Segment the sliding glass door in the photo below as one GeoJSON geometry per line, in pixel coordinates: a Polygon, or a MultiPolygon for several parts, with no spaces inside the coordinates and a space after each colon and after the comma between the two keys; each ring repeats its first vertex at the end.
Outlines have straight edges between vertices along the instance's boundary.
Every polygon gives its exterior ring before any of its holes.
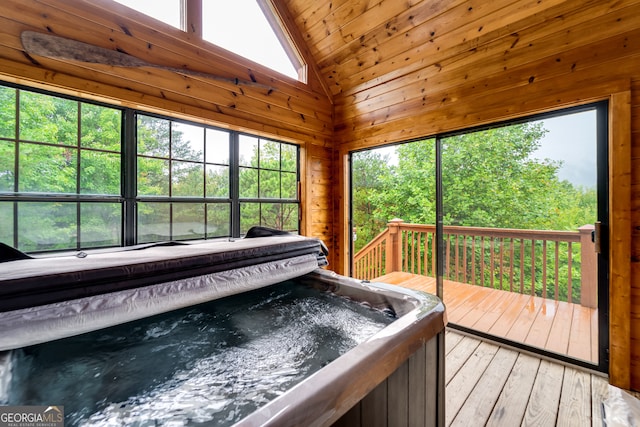
{"type": "Polygon", "coordinates": [[[602,250],[601,224],[606,224],[606,105],[599,104],[517,122],[445,136],[439,139],[442,165],[442,275],[445,301],[449,309],[449,321],[457,327],[580,364],[601,366],[602,328],[600,321],[607,307],[599,305],[599,288],[607,290],[606,275],[599,277],[599,262],[607,262],[602,250]]]}
{"type": "Polygon", "coordinates": [[[607,103],[600,103],[481,128],[476,128],[388,147],[351,153],[351,191],[352,275],[360,279],[386,281],[438,294],[446,303],[450,326],[588,367],[606,370],[608,290],[607,265],[607,139],[607,103]]]}

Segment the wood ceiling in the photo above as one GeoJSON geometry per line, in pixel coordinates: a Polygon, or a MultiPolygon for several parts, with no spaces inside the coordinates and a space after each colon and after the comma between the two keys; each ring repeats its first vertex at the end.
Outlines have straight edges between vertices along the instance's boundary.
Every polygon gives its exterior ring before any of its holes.
{"type": "MultiPolygon", "coordinates": [[[[334,138],[352,149],[406,140],[439,132],[513,117],[516,107],[512,91],[519,90],[521,94],[547,92],[549,97],[556,96],[559,75],[572,76],[572,81],[598,82],[608,77],[601,67],[603,61],[620,61],[620,68],[611,73],[624,76],[631,63],[624,59],[635,55],[640,28],[640,1],[635,0],[279,0],[278,4],[286,8],[305,48],[309,52],[334,104],[334,138]],[[422,125],[426,121],[437,124],[430,126],[422,125]]],[[[574,98],[552,99],[548,107],[570,103],[574,98]]]]}
{"type": "Polygon", "coordinates": [[[543,27],[550,29],[546,33],[553,33],[553,21],[565,23],[569,21],[576,26],[601,17],[613,11],[635,3],[631,1],[608,2],[599,0],[476,0],[281,0],[289,11],[333,95],[348,94],[393,80],[419,70],[432,67],[437,71],[454,62],[462,61],[481,50],[496,50],[504,54],[517,46],[534,41],[527,39],[543,27]]]}

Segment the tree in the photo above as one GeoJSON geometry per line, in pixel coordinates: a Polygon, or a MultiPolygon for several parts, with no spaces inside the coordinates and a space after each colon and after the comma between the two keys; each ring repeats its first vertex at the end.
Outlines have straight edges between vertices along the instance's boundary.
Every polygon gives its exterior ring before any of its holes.
{"type": "MultiPolygon", "coordinates": [[[[526,123],[450,137],[442,140],[442,176],[444,225],[452,225],[531,229],[573,229],[595,220],[594,204],[589,203],[595,196],[595,191],[576,188],[568,182],[559,180],[557,173],[561,162],[533,158],[532,154],[536,151],[545,132],[541,124],[526,123]]],[[[427,139],[397,146],[398,164],[393,167],[381,163],[375,152],[354,154],[353,175],[353,204],[354,218],[377,218],[378,224],[397,217],[412,223],[435,224],[435,140],[427,139]]],[[[366,225],[370,220],[357,221],[360,228],[375,229],[379,227],[366,225]]]]}
{"type": "MultiPolygon", "coordinates": [[[[494,228],[572,230],[596,220],[596,190],[577,187],[557,177],[561,162],[533,157],[546,131],[541,123],[525,123],[449,137],[442,140],[442,176],[444,225],[451,225],[494,228]]],[[[398,217],[410,223],[435,224],[436,216],[435,202],[436,196],[435,141],[431,139],[404,144],[397,147],[398,164],[390,167],[380,163],[381,156],[374,151],[354,154],[352,204],[354,221],[358,226],[357,251],[386,226],[390,219],[398,217]]],[[[580,256],[578,245],[573,246],[574,300],[579,297],[579,278],[580,256]]],[[[484,249],[479,241],[472,254],[470,244],[465,249],[469,258],[490,259],[492,249],[488,246],[484,249]]],[[[531,248],[527,246],[525,261],[516,260],[514,268],[531,269],[531,248]]],[[[566,283],[568,272],[566,250],[560,257],[565,258],[564,267],[560,267],[560,284],[566,283]]],[[[484,269],[486,283],[491,275],[499,282],[498,272],[484,269]]],[[[542,271],[535,272],[537,292],[541,291],[542,271]]],[[[536,266],[542,266],[541,249],[536,252],[536,266]]],[[[566,296],[566,286],[560,286],[560,296],[566,296]]],[[[468,271],[467,277],[480,273],[468,271]]]]}
{"type": "Polygon", "coordinates": [[[387,181],[392,171],[389,161],[389,156],[380,154],[373,149],[352,154],[352,203],[353,225],[357,238],[354,245],[356,252],[370,241],[379,233],[385,229],[388,222],[394,216],[390,216],[387,202],[381,203],[381,199],[388,195],[387,181]]]}
{"type": "Polygon", "coordinates": [[[560,165],[548,160],[531,159],[531,155],[538,147],[545,132],[540,123],[508,126],[456,136],[443,140],[443,170],[442,174],[444,223],[448,225],[458,225],[505,228],[539,228],[549,210],[547,196],[557,191],[559,183],[556,175],[560,165]]]}

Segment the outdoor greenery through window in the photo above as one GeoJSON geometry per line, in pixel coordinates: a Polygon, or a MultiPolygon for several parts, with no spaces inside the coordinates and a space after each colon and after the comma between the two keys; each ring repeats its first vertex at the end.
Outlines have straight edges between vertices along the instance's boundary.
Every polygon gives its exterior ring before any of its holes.
{"type": "Polygon", "coordinates": [[[297,170],[298,154],[295,146],[290,145],[246,135],[239,135],[239,191],[241,215],[241,235],[256,223],[256,217],[261,225],[288,231],[295,231],[298,227],[299,217],[298,192],[298,174],[297,170]]]}
{"type": "Polygon", "coordinates": [[[597,219],[596,115],[598,106],[537,119],[406,143],[392,147],[352,153],[352,217],[354,233],[354,277],[370,279],[384,274],[386,250],[375,242],[383,239],[390,221],[396,218],[419,226],[401,228],[403,249],[400,270],[435,277],[436,163],[436,146],[440,143],[442,164],[441,178],[444,234],[443,239],[444,279],[560,300],[580,303],[587,277],[596,279],[595,257],[587,261],[583,256],[593,254],[591,231],[597,219]],[[376,255],[381,262],[368,257],[376,255]]]}
{"type": "Polygon", "coordinates": [[[299,204],[297,191],[298,173],[298,149],[295,145],[109,106],[84,102],[22,88],[0,86],[0,241],[26,252],[35,252],[106,247],[170,240],[195,240],[222,237],[239,237],[255,224],[298,232],[299,204]],[[134,128],[128,133],[126,115],[136,118],[128,124],[134,128]],[[135,135],[130,141],[124,135],[135,135]]]}
{"type": "Polygon", "coordinates": [[[3,196],[0,200],[0,241],[27,251],[39,251],[63,248],[116,246],[122,243],[122,211],[119,199],[121,184],[121,110],[84,103],[58,97],[0,86],[0,191],[3,196]]]}

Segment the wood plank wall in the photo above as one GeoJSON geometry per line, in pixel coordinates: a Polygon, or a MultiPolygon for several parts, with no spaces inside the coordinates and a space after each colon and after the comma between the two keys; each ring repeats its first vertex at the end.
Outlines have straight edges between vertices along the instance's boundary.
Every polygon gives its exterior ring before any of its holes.
{"type": "Polygon", "coordinates": [[[551,0],[547,1],[497,0],[486,2],[412,0],[406,4],[394,0],[373,2],[282,0],[301,32],[294,38],[311,42],[305,51],[319,58],[307,86],[284,77],[278,79],[268,70],[182,32],[155,23],[108,0],[3,0],[0,4],[0,80],[43,86],[75,95],[93,98],[299,143],[302,148],[303,234],[321,237],[331,249],[331,268],[339,272],[348,271],[348,191],[346,154],[351,150],[391,143],[601,99],[617,99],[620,107],[630,111],[626,129],[618,123],[615,135],[626,135],[630,143],[631,174],[616,176],[616,182],[631,184],[615,193],[623,198],[629,190],[631,202],[616,200],[616,206],[630,206],[617,213],[623,241],[627,229],[630,255],[623,251],[614,264],[614,292],[618,302],[627,300],[626,307],[616,313],[614,341],[618,346],[613,374],[640,390],[640,0],[551,0]],[[24,54],[18,35],[25,30],[47,32],[113,49],[117,48],[148,61],[175,67],[183,66],[225,77],[258,82],[274,90],[191,77],[151,68],[132,69],[48,59],[24,54]],[[325,14],[348,24],[337,28],[325,14]],[[315,81],[317,69],[326,81],[315,81]],[[466,25],[452,25],[461,20],[469,20],[466,25]],[[325,92],[328,87],[333,100],[325,92]]]}
{"type": "MultiPolygon", "coordinates": [[[[347,218],[347,184],[341,172],[347,169],[346,158],[349,151],[417,138],[603,99],[616,100],[615,111],[630,111],[628,120],[617,112],[613,123],[615,170],[611,171],[612,213],[616,258],[612,258],[611,291],[612,304],[611,321],[611,376],[613,384],[640,389],[640,1],[606,2],[581,1],[537,2],[535,7],[552,6],[547,9],[515,19],[500,28],[495,20],[508,19],[500,11],[523,9],[534,2],[498,0],[490,4],[494,10],[475,23],[477,35],[471,37],[470,28],[447,27],[446,12],[433,25],[441,39],[416,46],[410,43],[394,52],[391,43],[375,48],[377,57],[359,56],[348,73],[346,63],[325,65],[344,75],[342,88],[335,89],[335,134],[337,157],[334,167],[336,178],[341,180],[336,187],[336,229],[340,261],[337,270],[347,272],[349,260],[347,218]],[[625,170],[625,155],[631,158],[630,172],[625,170]],[[395,65],[401,60],[407,64],[402,67],[395,65]]],[[[387,18],[389,23],[401,23],[400,18],[387,18]]]]}
{"type": "Polygon", "coordinates": [[[38,86],[72,95],[86,97],[256,134],[299,144],[302,148],[303,169],[303,198],[309,193],[309,209],[303,209],[302,234],[319,237],[330,245],[333,238],[332,227],[331,192],[328,185],[332,160],[333,112],[331,101],[315,74],[310,73],[308,85],[277,74],[261,66],[201,40],[197,35],[185,33],[111,1],[57,0],[3,0],[0,4],[0,80],[38,86]],[[111,49],[117,49],[149,62],[177,68],[186,67],[190,69],[248,82],[236,85],[222,81],[183,75],[155,68],[125,68],[74,61],[52,59],[24,53],[19,34],[26,30],[49,33],[111,49]]]}

